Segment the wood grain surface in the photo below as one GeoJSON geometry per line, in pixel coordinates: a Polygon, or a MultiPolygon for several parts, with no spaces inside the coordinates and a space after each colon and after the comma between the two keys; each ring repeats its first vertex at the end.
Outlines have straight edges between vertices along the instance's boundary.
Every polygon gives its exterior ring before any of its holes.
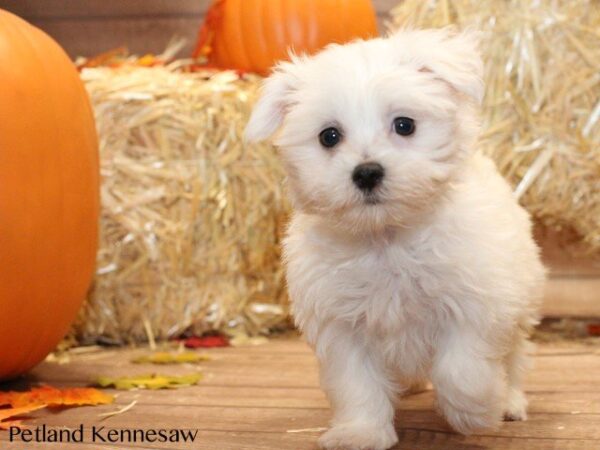
{"type": "MultiPolygon", "coordinates": [[[[214,358],[199,366],[205,377],[198,386],[176,390],[119,392],[115,405],[66,409],[51,413],[43,410],[33,413],[32,426],[44,424],[53,427],[102,426],[119,429],[187,428],[200,430],[194,446],[143,443],[95,444],[61,444],[60,448],[70,449],[83,448],[135,448],[247,450],[315,450],[320,428],[327,427],[331,413],[325,397],[318,387],[317,362],[308,347],[297,338],[275,339],[259,347],[213,349],[206,351],[214,358]],[[137,404],[127,412],[102,421],[99,415],[127,405],[137,399],[137,404]]],[[[592,347],[564,343],[539,346],[535,359],[535,366],[526,383],[530,404],[528,422],[505,422],[500,429],[467,437],[456,435],[434,410],[434,393],[430,390],[404,398],[398,407],[396,425],[401,441],[394,449],[532,449],[600,449],[600,353],[592,347]]],[[[23,380],[7,385],[0,385],[0,389],[21,388],[33,383],[49,383],[60,386],[83,386],[100,374],[115,376],[147,373],[153,371],[174,374],[188,373],[197,369],[193,367],[162,367],[133,365],[128,361],[147,350],[105,350],[73,357],[68,364],[44,363],[23,380]]],[[[7,432],[0,432],[0,447],[10,449],[49,448],[43,444],[9,443],[7,432]]]]}

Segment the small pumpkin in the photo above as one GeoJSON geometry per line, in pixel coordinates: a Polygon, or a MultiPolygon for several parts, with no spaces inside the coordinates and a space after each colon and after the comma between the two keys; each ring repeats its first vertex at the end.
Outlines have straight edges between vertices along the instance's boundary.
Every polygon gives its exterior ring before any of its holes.
{"type": "Polygon", "coordinates": [[[377,26],[376,17],[371,0],[214,0],[208,12],[200,32],[194,57],[207,57],[209,64],[221,68],[256,72],[265,75],[276,61],[287,58],[289,47],[298,53],[313,53],[330,43],[343,43],[356,38],[369,38],[377,35],[377,26]]]}
{"type": "Polygon", "coordinates": [[[64,336],[82,304],[93,275],[97,245],[99,194],[98,144],[93,115],[86,91],[75,67],[60,46],[44,33],[11,13],[0,10],[0,270],[0,380],[12,378],[27,371],[43,359],[64,336]]]}

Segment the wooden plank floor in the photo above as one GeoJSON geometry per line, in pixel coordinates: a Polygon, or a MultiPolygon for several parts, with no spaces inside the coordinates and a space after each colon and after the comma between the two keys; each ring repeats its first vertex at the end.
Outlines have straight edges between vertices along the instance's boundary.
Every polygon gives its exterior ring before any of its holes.
{"type": "MultiPolygon", "coordinates": [[[[51,448],[77,449],[157,448],[170,449],[258,450],[262,449],[285,450],[315,449],[320,429],[327,426],[331,414],[326,399],[318,387],[317,363],[306,345],[297,338],[274,339],[263,346],[213,349],[205,351],[214,358],[198,366],[176,367],[133,365],[129,361],[147,350],[103,350],[97,353],[75,356],[66,364],[44,362],[24,380],[0,386],[0,390],[22,388],[38,382],[61,386],[82,386],[98,375],[128,375],[155,372],[174,374],[200,370],[205,374],[204,380],[195,387],[164,391],[135,391],[119,392],[115,405],[66,409],[58,412],[39,411],[32,414],[31,424],[74,428],[83,423],[87,428],[93,425],[119,429],[185,428],[199,430],[195,444],[155,444],[128,442],[113,444],[60,444],[51,448]],[[125,413],[103,420],[98,416],[129,404],[136,399],[138,404],[125,413]]],[[[401,439],[397,449],[468,449],[600,449],[600,352],[596,347],[574,344],[543,344],[538,347],[534,370],[526,383],[530,402],[530,419],[526,422],[506,422],[499,430],[465,438],[454,434],[433,409],[433,393],[429,391],[407,397],[402,402],[397,414],[397,428],[401,439]]],[[[9,443],[7,432],[0,432],[0,449],[50,448],[49,444],[9,443]]]]}

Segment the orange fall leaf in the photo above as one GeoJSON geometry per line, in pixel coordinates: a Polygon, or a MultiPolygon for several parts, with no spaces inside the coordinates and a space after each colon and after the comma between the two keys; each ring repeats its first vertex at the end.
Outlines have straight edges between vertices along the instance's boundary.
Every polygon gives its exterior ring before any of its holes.
{"type": "Polygon", "coordinates": [[[0,392],[0,406],[4,405],[8,405],[14,408],[25,407],[36,405],[61,406],[94,405],[107,404],[114,402],[114,397],[93,388],[72,388],[60,389],[49,386],[42,386],[26,392],[17,392],[13,391],[7,392],[0,392]]]}
{"type": "Polygon", "coordinates": [[[45,407],[46,405],[32,405],[15,408],[0,409],[0,430],[7,430],[11,427],[23,427],[22,420],[15,420],[14,418],[22,416],[31,412],[45,407]],[[14,419],[12,420],[7,420],[9,419],[14,419]]]}

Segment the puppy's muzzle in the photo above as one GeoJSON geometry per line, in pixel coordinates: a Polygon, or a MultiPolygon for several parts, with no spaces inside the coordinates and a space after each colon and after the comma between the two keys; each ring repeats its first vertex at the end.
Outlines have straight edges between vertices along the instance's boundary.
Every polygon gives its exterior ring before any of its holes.
{"type": "Polygon", "coordinates": [[[368,162],[356,166],[352,174],[352,179],[355,185],[362,191],[366,193],[370,193],[374,189],[381,184],[385,174],[384,168],[379,163],[373,162],[368,162]]]}

